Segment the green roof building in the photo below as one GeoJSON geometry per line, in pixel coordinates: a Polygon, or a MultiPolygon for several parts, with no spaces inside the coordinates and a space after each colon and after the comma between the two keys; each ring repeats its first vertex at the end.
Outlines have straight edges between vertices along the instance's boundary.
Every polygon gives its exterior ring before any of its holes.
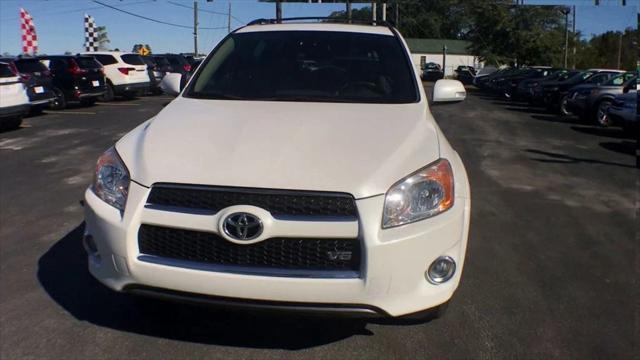
{"type": "Polygon", "coordinates": [[[441,39],[430,39],[406,38],[405,40],[410,50],[413,63],[420,70],[424,64],[431,62],[443,65],[443,46],[447,47],[446,63],[444,67],[446,77],[454,74],[454,70],[459,66],[463,65],[478,68],[482,66],[478,58],[469,50],[470,42],[463,40],[441,39]]]}

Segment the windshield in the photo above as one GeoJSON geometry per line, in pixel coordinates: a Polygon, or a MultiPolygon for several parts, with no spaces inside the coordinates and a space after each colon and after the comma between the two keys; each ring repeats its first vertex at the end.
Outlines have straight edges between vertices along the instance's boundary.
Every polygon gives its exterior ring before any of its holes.
{"type": "Polygon", "coordinates": [[[409,103],[418,101],[417,88],[412,68],[400,43],[395,37],[390,36],[343,32],[309,31],[275,31],[231,34],[201,66],[186,96],[202,98],[278,101],[359,102],[384,103],[409,103]]]}

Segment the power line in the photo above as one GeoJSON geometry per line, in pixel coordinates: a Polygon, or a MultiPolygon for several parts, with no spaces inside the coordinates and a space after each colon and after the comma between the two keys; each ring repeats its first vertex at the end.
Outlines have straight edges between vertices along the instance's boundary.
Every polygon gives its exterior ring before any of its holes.
{"type": "MultiPolygon", "coordinates": [[[[189,29],[192,29],[192,26],[182,25],[151,18],[137,14],[124,10],[118,8],[101,2],[97,0],[91,0],[95,3],[99,4],[103,6],[126,14],[153,22],[171,26],[189,29]]],[[[216,30],[223,29],[224,27],[219,28],[201,28],[199,29],[216,30]]]]}
{"type": "MultiPolygon", "coordinates": [[[[104,9],[104,6],[95,6],[91,7],[78,9],[72,10],[74,9],[65,10],[61,11],[58,7],[52,12],[41,12],[37,9],[35,12],[31,11],[31,8],[27,9],[33,14],[34,13],[38,16],[45,16],[60,15],[78,12],[83,12],[93,10],[104,9]]],[[[147,3],[156,1],[154,0],[146,0],[130,3],[123,4],[120,6],[129,6],[147,3]]],[[[15,17],[13,18],[6,18],[0,19],[2,21],[6,21],[19,20],[19,17],[15,17]]]]}
{"type": "MultiPolygon", "coordinates": [[[[207,10],[201,9],[199,7],[198,11],[206,12],[208,13],[220,15],[229,16],[229,13],[220,12],[209,10],[207,10]]],[[[182,4],[171,1],[166,1],[170,4],[181,7],[193,10],[192,6],[182,4]]],[[[232,19],[233,19],[244,25],[246,22],[238,18],[233,15],[230,15],[232,19]]]]}

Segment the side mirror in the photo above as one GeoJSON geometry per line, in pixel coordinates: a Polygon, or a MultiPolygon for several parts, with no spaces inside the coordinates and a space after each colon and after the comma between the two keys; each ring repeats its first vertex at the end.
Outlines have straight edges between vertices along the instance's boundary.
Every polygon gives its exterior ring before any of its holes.
{"type": "Polygon", "coordinates": [[[166,94],[176,96],[181,92],[182,88],[181,84],[182,78],[182,74],[178,73],[167,73],[163,78],[161,82],[161,88],[166,94]]]}
{"type": "Polygon", "coordinates": [[[436,82],[434,86],[433,95],[433,103],[446,102],[456,102],[463,101],[466,97],[466,91],[463,84],[459,81],[455,80],[441,79],[436,82]]]}

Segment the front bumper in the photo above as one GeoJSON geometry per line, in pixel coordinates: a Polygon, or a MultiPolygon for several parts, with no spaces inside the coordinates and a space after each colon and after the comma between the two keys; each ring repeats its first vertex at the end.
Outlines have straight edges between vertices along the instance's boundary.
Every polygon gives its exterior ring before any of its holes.
{"type": "MultiPolygon", "coordinates": [[[[130,186],[126,209],[124,214],[103,202],[89,188],[85,193],[86,233],[91,236],[95,244],[96,252],[89,251],[89,272],[112,290],[137,292],[141,289],[167,294],[195,294],[199,296],[232,299],[242,302],[274,302],[277,308],[288,307],[304,311],[316,308],[330,309],[343,308],[395,317],[418,312],[435,307],[448,301],[458,286],[462,272],[468,236],[470,204],[468,197],[456,197],[454,206],[444,213],[432,218],[407,225],[384,230],[380,228],[384,195],[376,196],[356,201],[360,219],[358,232],[363,244],[363,258],[360,278],[317,278],[285,277],[219,272],[165,265],[141,260],[137,237],[140,224],[147,223],[165,224],[166,216],[144,207],[150,189],[132,182],[130,186]],[[453,279],[441,285],[434,285],[425,280],[425,272],[433,260],[444,255],[453,258],[458,266],[453,279]]],[[[198,223],[212,225],[211,231],[215,233],[215,221],[199,217],[198,223]]],[[[182,217],[188,227],[190,218],[182,217]]]]}

